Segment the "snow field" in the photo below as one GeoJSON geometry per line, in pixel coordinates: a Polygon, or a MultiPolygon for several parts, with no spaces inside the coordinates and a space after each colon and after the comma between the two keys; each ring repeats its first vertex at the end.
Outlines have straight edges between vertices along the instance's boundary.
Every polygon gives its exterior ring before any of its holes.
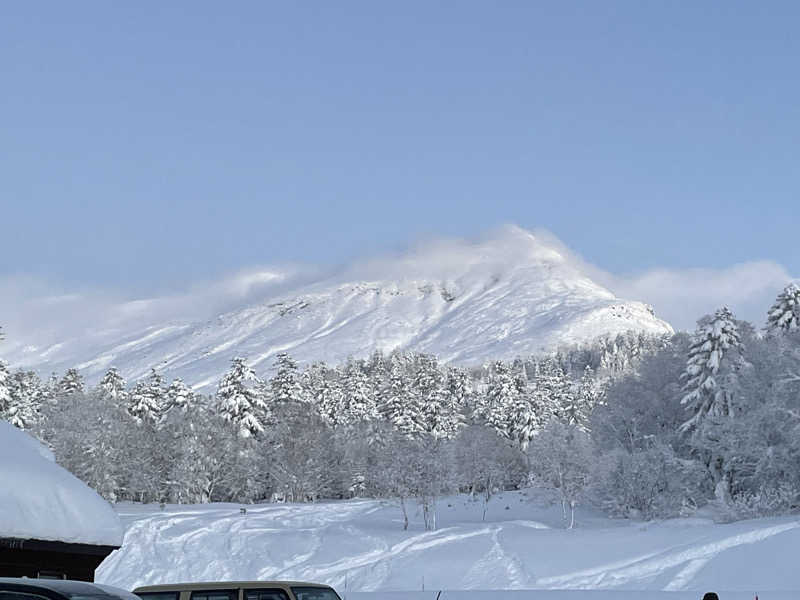
{"type": "MultiPolygon", "coordinates": [[[[589,510],[579,511],[577,530],[562,529],[560,509],[522,492],[503,493],[491,501],[485,522],[481,520],[482,504],[463,497],[448,498],[439,503],[439,530],[425,532],[418,517],[407,532],[402,531],[399,508],[391,503],[369,500],[296,505],[278,504],[248,506],[246,514],[240,514],[240,505],[168,506],[162,511],[158,506],[123,504],[116,507],[127,529],[124,547],[110,556],[97,571],[98,581],[131,589],[139,585],[183,581],[275,579],[298,579],[329,583],[351,600],[370,600],[372,591],[389,600],[428,600],[427,590],[470,590],[469,600],[481,600],[479,590],[506,590],[488,593],[512,600],[563,598],[700,598],[699,591],[737,591],[722,598],[787,598],[786,594],[769,593],[764,590],[800,590],[800,574],[795,553],[800,544],[800,519],[789,517],[762,519],[722,525],[703,519],[681,519],[655,523],[636,523],[608,519],[589,510]],[[594,590],[593,594],[572,595],[569,590],[594,590]]],[[[445,592],[439,600],[461,600],[462,592],[445,592]]]]}

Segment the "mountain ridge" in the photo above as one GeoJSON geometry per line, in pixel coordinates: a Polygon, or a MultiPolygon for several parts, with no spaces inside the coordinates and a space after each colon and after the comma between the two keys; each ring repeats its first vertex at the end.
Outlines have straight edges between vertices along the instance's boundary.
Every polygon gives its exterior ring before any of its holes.
{"type": "Polygon", "coordinates": [[[44,370],[76,366],[89,380],[95,380],[108,368],[115,365],[130,381],[144,376],[152,366],[168,376],[179,376],[198,389],[210,389],[234,356],[245,356],[256,369],[266,370],[277,352],[288,352],[302,363],[320,360],[335,364],[351,356],[365,356],[373,351],[412,350],[437,354],[445,361],[469,364],[492,359],[534,354],[628,331],[639,331],[654,335],[671,334],[671,326],[654,315],[652,308],[644,303],[620,299],[587,276],[585,266],[545,237],[514,227],[507,227],[478,242],[456,240],[431,242],[396,256],[357,263],[336,274],[275,292],[207,318],[173,318],[138,328],[136,322],[98,330],[42,348],[28,347],[9,357],[13,365],[44,370]]]}

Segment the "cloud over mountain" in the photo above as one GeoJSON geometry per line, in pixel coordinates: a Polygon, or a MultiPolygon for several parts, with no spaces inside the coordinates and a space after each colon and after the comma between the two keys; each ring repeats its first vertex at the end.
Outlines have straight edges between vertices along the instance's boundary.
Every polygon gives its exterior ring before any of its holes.
{"type": "Polygon", "coordinates": [[[509,226],[495,231],[479,240],[435,240],[421,243],[404,252],[351,264],[333,272],[254,270],[180,294],[133,301],[120,301],[107,294],[40,294],[27,299],[28,316],[7,326],[11,341],[4,353],[12,364],[48,371],[77,366],[92,379],[114,364],[129,378],[138,378],[152,366],[202,387],[213,383],[234,355],[246,356],[258,369],[268,369],[276,352],[288,351],[301,361],[322,360],[337,362],[351,355],[362,356],[374,350],[412,349],[439,354],[444,359],[474,364],[490,358],[510,358],[632,329],[657,334],[671,332],[670,326],[653,315],[647,304],[620,299],[587,276],[587,266],[550,235],[509,226]],[[45,328],[35,326],[38,317],[44,315],[45,328]]]}

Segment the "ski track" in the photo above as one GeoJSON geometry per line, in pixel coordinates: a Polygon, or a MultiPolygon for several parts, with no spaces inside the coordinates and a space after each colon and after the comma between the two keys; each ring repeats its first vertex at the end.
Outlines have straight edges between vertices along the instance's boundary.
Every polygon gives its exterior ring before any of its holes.
{"type": "MultiPolygon", "coordinates": [[[[520,518],[482,522],[473,515],[472,520],[448,522],[437,531],[413,530],[402,532],[394,519],[397,508],[379,501],[358,500],[307,505],[248,505],[246,514],[240,514],[238,505],[211,505],[207,507],[169,507],[165,510],[136,510],[130,505],[121,505],[119,513],[128,526],[123,549],[112,554],[97,571],[98,581],[130,588],[150,583],[234,579],[294,579],[327,582],[342,590],[372,592],[390,589],[419,589],[420,574],[429,573],[437,584],[463,589],[660,589],[664,591],[689,591],[700,573],[712,568],[714,559],[726,551],[760,542],[800,528],[800,520],[764,520],[725,525],[698,523],[611,525],[572,531],[552,530],[545,521],[520,518]],[[576,563],[585,567],[569,570],[576,563]],[[602,551],[607,542],[609,553],[602,551]]],[[[452,510],[472,511],[468,502],[452,510]]]]}
{"type": "Polygon", "coordinates": [[[625,564],[604,565],[591,569],[554,577],[542,578],[536,582],[537,587],[545,588],[574,589],[588,588],[599,589],[623,586],[631,582],[651,579],[669,569],[686,565],[670,583],[665,587],[665,591],[676,591],[685,589],[692,579],[713,557],[726,550],[745,544],[752,544],[787,531],[800,527],[800,521],[755,530],[735,535],[712,542],[674,552],[670,551],[633,560],[625,564]]]}
{"type": "Polygon", "coordinates": [[[488,582],[491,587],[506,589],[524,589],[530,586],[530,577],[525,571],[524,567],[517,557],[505,551],[500,540],[500,535],[503,530],[501,526],[493,528],[490,533],[492,544],[490,549],[482,558],[475,562],[461,581],[461,586],[465,589],[473,589],[485,587],[488,582]]]}

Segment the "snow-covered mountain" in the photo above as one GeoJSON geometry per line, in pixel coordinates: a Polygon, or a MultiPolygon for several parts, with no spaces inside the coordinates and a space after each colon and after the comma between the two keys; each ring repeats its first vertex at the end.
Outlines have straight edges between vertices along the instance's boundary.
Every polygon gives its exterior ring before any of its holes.
{"type": "Polygon", "coordinates": [[[133,317],[110,326],[102,322],[83,334],[44,345],[18,344],[5,358],[14,366],[34,367],[44,373],[76,366],[92,381],[113,364],[130,380],[142,377],[153,366],[169,377],[180,376],[197,388],[209,388],[226,369],[232,356],[245,356],[257,370],[267,373],[277,352],[286,351],[301,362],[320,360],[335,363],[352,356],[365,356],[374,350],[412,349],[436,354],[448,361],[475,363],[491,358],[510,358],[631,330],[655,334],[671,333],[672,328],[643,303],[618,299],[612,292],[591,280],[579,262],[548,238],[511,226],[480,242],[447,241],[426,244],[399,256],[352,265],[338,273],[276,291],[210,318],[173,318],[150,324],[133,317]]]}

